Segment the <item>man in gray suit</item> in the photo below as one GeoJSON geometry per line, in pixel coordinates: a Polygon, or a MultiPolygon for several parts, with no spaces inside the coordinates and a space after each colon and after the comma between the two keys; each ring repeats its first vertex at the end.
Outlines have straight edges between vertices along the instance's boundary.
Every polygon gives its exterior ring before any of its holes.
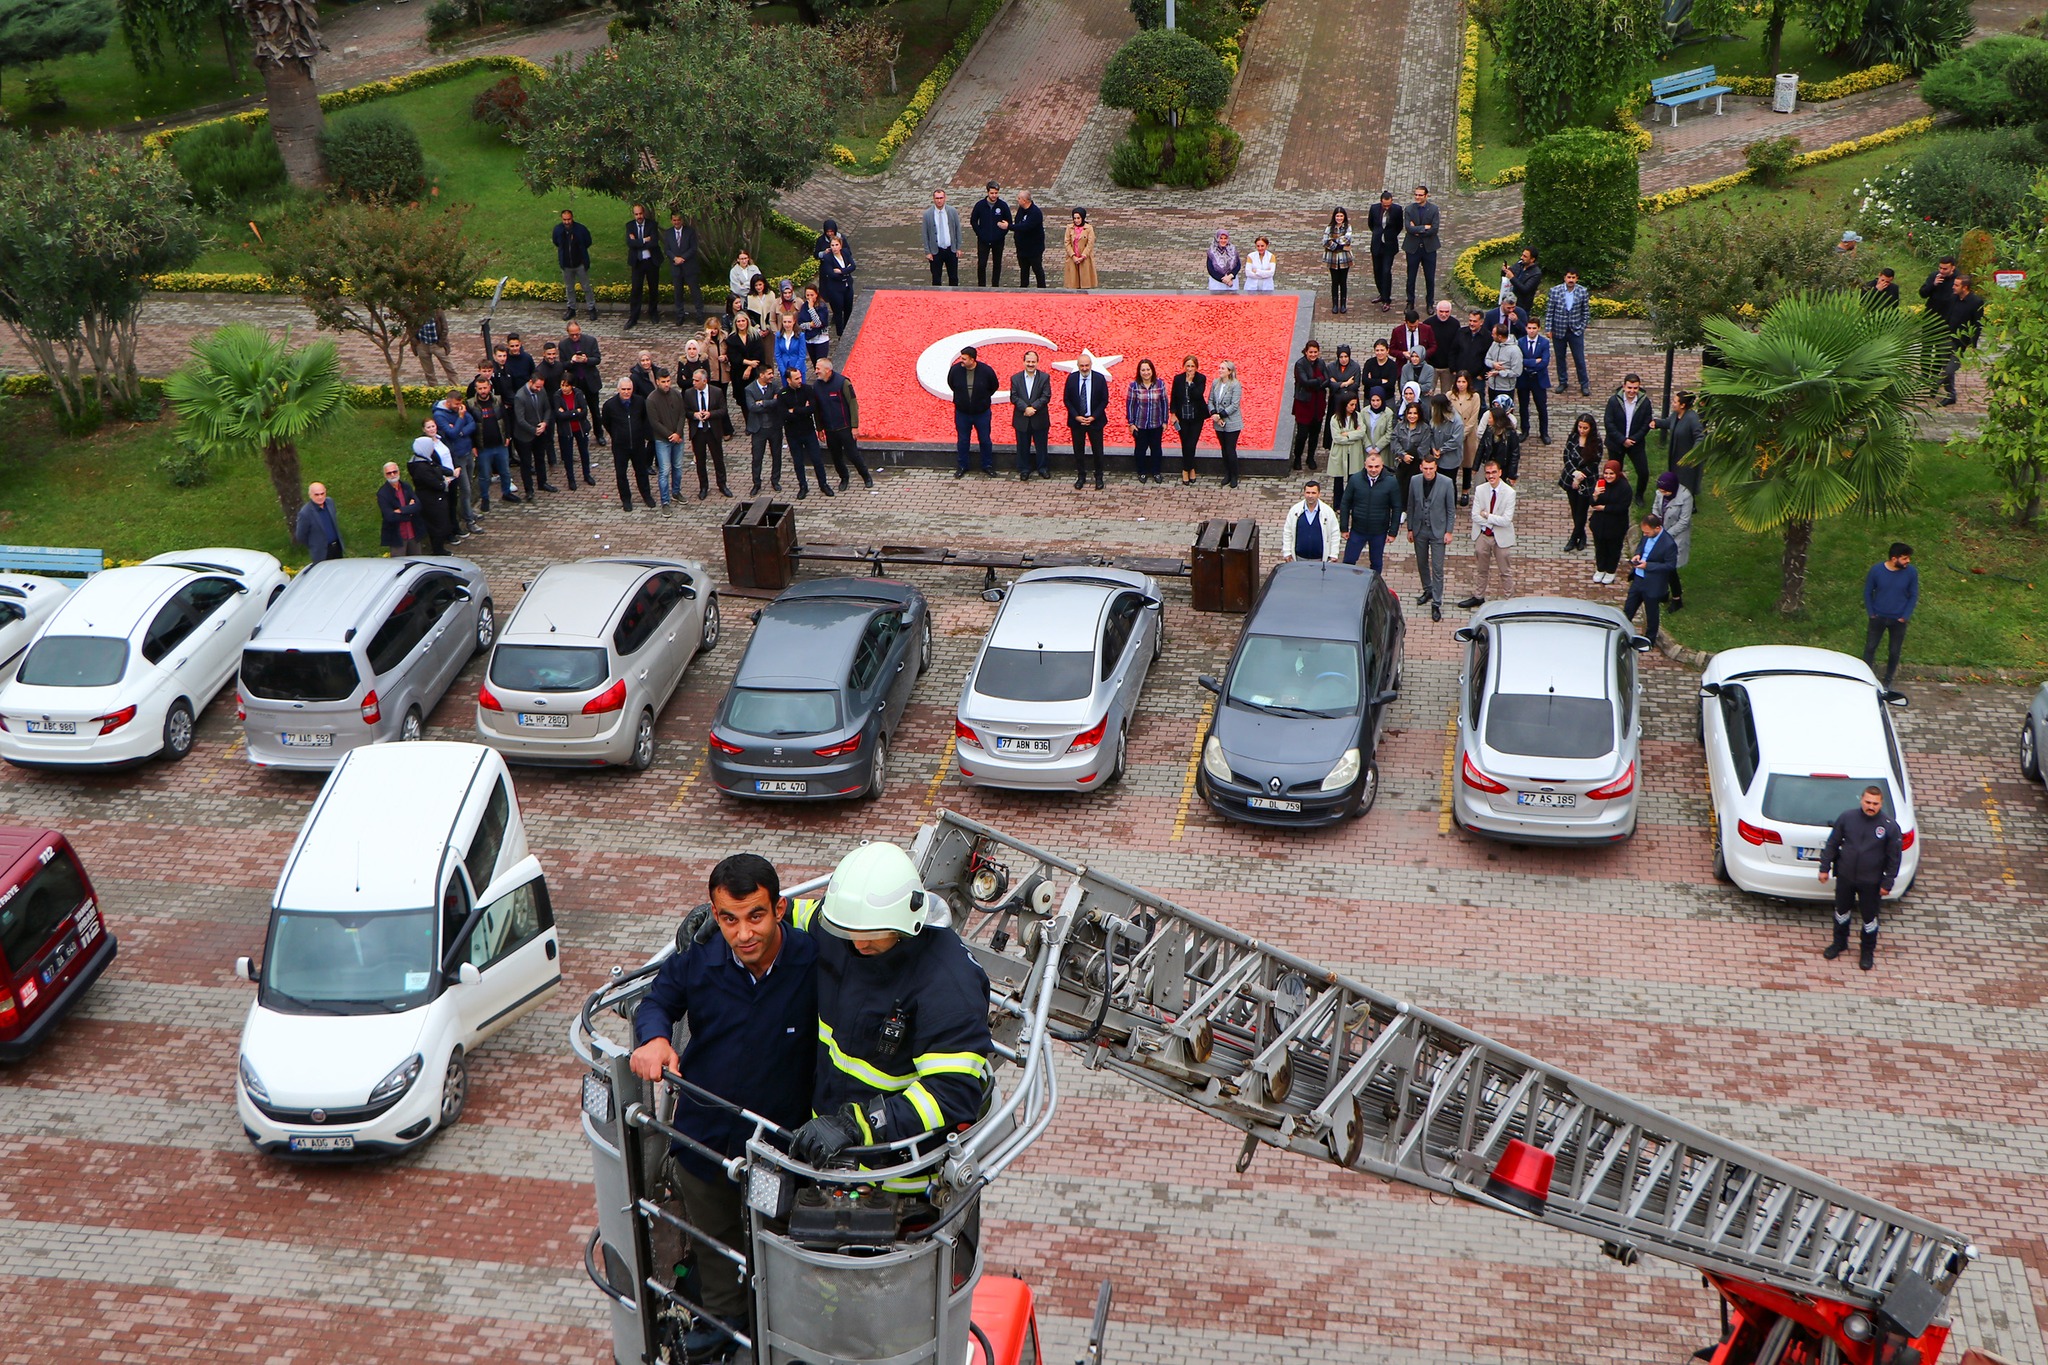
{"type": "Polygon", "coordinates": [[[1408,538],[1414,547],[1422,591],[1414,601],[1430,603],[1432,620],[1441,621],[1446,550],[1456,523],[1456,498],[1451,478],[1439,476],[1437,460],[1433,454],[1424,454],[1418,474],[1410,480],[1408,495],[1408,538]]]}
{"type": "Polygon", "coordinates": [[[1042,479],[1050,477],[1049,447],[1049,377],[1038,368],[1038,352],[1029,349],[1023,356],[1024,369],[1011,377],[1009,391],[1020,481],[1028,481],[1035,475],[1042,479]]]}
{"type": "Polygon", "coordinates": [[[960,240],[960,220],[957,211],[946,206],[946,191],[940,189],[932,192],[932,206],[922,214],[922,230],[924,250],[930,267],[932,286],[940,285],[942,270],[948,285],[958,286],[958,248],[960,240]]]}

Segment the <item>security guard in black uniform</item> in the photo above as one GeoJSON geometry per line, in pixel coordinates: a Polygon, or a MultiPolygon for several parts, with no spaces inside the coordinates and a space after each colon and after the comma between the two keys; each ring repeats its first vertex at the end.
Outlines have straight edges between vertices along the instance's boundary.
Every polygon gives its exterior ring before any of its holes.
{"type": "Polygon", "coordinates": [[[1874,784],[1864,789],[1858,806],[1838,815],[1823,849],[1818,876],[1824,886],[1833,875],[1836,880],[1834,907],[1834,938],[1822,956],[1831,960],[1845,952],[1852,909],[1860,909],[1862,922],[1859,967],[1867,972],[1873,968],[1882,896],[1890,891],[1900,869],[1903,851],[1903,835],[1896,816],[1884,810],[1884,790],[1874,784]]]}
{"type": "MultiPolygon", "coordinates": [[[[841,859],[820,902],[799,902],[794,909],[798,926],[816,929],[819,1015],[814,1114],[795,1134],[791,1152],[810,1165],[824,1166],[846,1148],[965,1129],[981,1116],[987,1098],[994,1047],[988,1020],[989,979],[953,931],[937,921],[943,906],[923,890],[913,861],[896,845],[870,842],[841,859]]],[[[919,1179],[903,1186],[914,1193],[927,1183],[919,1179]]]]}

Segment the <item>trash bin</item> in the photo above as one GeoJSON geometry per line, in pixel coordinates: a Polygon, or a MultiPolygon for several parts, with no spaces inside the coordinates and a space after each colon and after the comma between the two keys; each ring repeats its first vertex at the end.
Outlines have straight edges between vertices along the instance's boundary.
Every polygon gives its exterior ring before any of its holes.
{"type": "Polygon", "coordinates": [[[1775,113],[1788,114],[1796,112],[1799,78],[1798,73],[1779,73],[1774,78],[1772,102],[1772,108],[1775,113]]]}
{"type": "Polygon", "coordinates": [[[1250,610],[1259,585],[1261,573],[1258,525],[1250,518],[1234,521],[1219,519],[1206,520],[1199,525],[1190,563],[1192,605],[1196,611],[1244,614],[1250,610]]]}
{"type": "Polygon", "coordinates": [[[793,578],[793,560],[790,552],[795,543],[795,519],[792,505],[761,498],[743,502],[727,515],[722,527],[729,582],[735,587],[780,590],[789,586],[793,578]]]}

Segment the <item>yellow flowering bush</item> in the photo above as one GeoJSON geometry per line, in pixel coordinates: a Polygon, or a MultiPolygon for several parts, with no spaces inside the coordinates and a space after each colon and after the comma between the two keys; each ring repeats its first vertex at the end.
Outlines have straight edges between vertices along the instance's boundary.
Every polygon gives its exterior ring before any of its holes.
{"type": "Polygon", "coordinates": [[[1480,31],[1476,22],[1468,20],[1464,30],[1463,49],[1457,95],[1456,150],[1456,173],[1459,180],[1469,182],[1474,178],[1475,171],[1473,119],[1476,106],[1478,55],[1480,31]]]}

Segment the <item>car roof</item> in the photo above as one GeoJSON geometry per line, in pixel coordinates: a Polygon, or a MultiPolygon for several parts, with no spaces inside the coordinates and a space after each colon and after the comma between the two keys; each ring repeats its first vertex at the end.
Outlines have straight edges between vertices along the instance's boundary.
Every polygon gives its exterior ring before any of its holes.
{"type": "Polygon", "coordinates": [[[1807,646],[1764,645],[1735,648],[1717,652],[1709,662],[1705,675],[1706,681],[1726,681],[1753,674],[1779,672],[1826,674],[1855,681],[1874,688],[1877,683],[1876,676],[1862,660],[1844,653],[1807,646]]]}
{"type": "Polygon", "coordinates": [[[501,636],[501,642],[569,644],[580,641],[606,641],[609,625],[633,589],[649,572],[645,564],[619,559],[591,559],[549,565],[530,583],[501,636]]]}
{"type": "Polygon", "coordinates": [[[237,577],[278,569],[278,561],[268,553],[235,547],[203,547],[189,550],[166,552],[143,562],[149,566],[167,565],[198,573],[226,573],[237,577]]]}
{"type": "Polygon", "coordinates": [[[1365,566],[1297,561],[1285,561],[1274,568],[1245,628],[1246,633],[1285,635],[1312,639],[1359,640],[1364,633],[1364,612],[1376,575],[1365,566]]]}
{"type": "Polygon", "coordinates": [[[1610,697],[1614,637],[1607,622],[1586,618],[1573,620],[1550,617],[1509,618],[1494,623],[1495,692],[1522,694],[1552,693],[1565,696],[1600,699],[1610,697]]]}
{"type": "Polygon", "coordinates": [[[846,681],[854,654],[867,624],[877,611],[892,609],[885,604],[840,596],[796,596],[785,593],[764,609],[736,673],[734,686],[763,686],[786,685],[839,687],[846,681]]]}
{"type": "Polygon", "coordinates": [[[478,775],[501,766],[492,750],[472,743],[425,741],[367,746],[349,751],[328,779],[279,879],[276,902],[283,909],[324,911],[413,909],[437,906],[445,846],[478,775]]]}
{"type": "Polygon", "coordinates": [[[1032,580],[1020,577],[1006,598],[988,639],[989,647],[1028,650],[1044,648],[1066,652],[1092,652],[1096,646],[1099,623],[1110,599],[1127,587],[1073,579],[1052,578],[1032,580]]]}
{"type": "Polygon", "coordinates": [[[1855,679],[1809,673],[1782,673],[1746,677],[1741,680],[1750,697],[1752,720],[1765,770],[1792,773],[1842,772],[1860,762],[1865,770],[1848,772],[1853,777],[1888,776],[1891,763],[1881,721],[1881,703],[1871,685],[1855,679]]]}
{"type": "Polygon", "coordinates": [[[779,605],[785,602],[818,598],[859,599],[908,606],[918,597],[918,590],[908,583],[876,577],[842,576],[828,579],[810,580],[796,584],[782,592],[771,605],[779,605]]]}
{"type": "Polygon", "coordinates": [[[410,559],[346,558],[322,562],[303,571],[268,613],[252,646],[280,647],[305,643],[341,646],[348,631],[366,628],[370,614],[398,581],[417,574],[421,563],[447,567],[457,562],[410,559]]]}
{"type": "Polygon", "coordinates": [[[46,629],[47,634],[126,638],[151,618],[164,601],[196,575],[191,569],[150,564],[109,569],[89,577],[61,603],[46,629]]]}
{"type": "Polygon", "coordinates": [[[1469,623],[1475,625],[1498,622],[1524,616],[1558,618],[1578,618],[1591,623],[1632,631],[1631,622],[1614,605],[1560,596],[1529,596],[1487,602],[1473,612],[1469,623]]]}
{"type": "Polygon", "coordinates": [[[1014,581],[1015,585],[1060,581],[1084,582],[1148,592],[1156,591],[1156,584],[1152,578],[1137,571],[1105,566],[1089,565],[1033,569],[1022,574],[1014,581]]]}
{"type": "Polygon", "coordinates": [[[21,826],[0,826],[0,873],[6,872],[20,858],[43,843],[45,839],[55,836],[55,832],[45,827],[21,826]]]}

